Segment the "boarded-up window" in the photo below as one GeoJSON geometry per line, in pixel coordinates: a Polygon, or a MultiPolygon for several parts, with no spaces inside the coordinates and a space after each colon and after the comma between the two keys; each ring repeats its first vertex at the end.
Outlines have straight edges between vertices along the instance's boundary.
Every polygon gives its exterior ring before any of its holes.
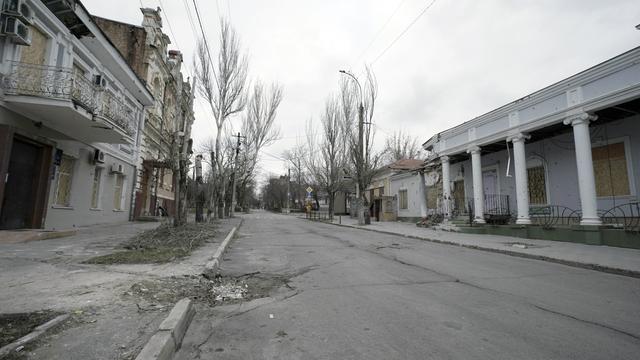
{"type": "Polygon", "coordinates": [[[543,166],[535,166],[527,169],[528,182],[529,202],[531,204],[547,204],[546,185],[545,171],[543,166]]]}
{"type": "Polygon", "coordinates": [[[120,174],[116,174],[114,192],[114,209],[117,210],[123,210],[123,205],[124,183],[124,175],[120,174]]]}
{"type": "Polygon", "coordinates": [[[70,157],[63,156],[61,160],[60,164],[58,168],[58,176],[56,186],[55,205],[67,207],[71,205],[70,202],[71,188],[73,175],[74,159],[70,157]]]}
{"type": "Polygon", "coordinates": [[[48,45],[48,37],[42,32],[33,26],[30,26],[31,38],[31,46],[21,46],[21,54],[20,61],[26,63],[32,64],[41,65],[45,64],[46,58],[46,53],[48,45]]]}
{"type": "Polygon", "coordinates": [[[400,190],[399,193],[399,208],[405,210],[403,209],[408,209],[408,195],[407,190],[400,190]]]}
{"type": "Polygon", "coordinates": [[[99,208],[100,204],[99,205],[100,185],[101,181],[102,169],[97,167],[96,167],[94,171],[94,175],[93,180],[92,189],[91,208],[95,209],[99,208]]]}
{"type": "Polygon", "coordinates": [[[593,164],[594,168],[597,196],[619,196],[630,195],[630,188],[624,142],[616,143],[592,148],[593,164]]]}

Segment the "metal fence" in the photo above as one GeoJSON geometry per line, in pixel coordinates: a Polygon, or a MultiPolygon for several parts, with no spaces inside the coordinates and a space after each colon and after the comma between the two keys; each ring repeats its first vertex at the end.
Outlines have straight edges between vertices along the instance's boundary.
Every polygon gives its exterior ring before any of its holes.
{"type": "Polygon", "coordinates": [[[603,224],[610,225],[622,228],[627,231],[640,232],[640,202],[633,202],[614,207],[601,213],[601,217],[603,224]]]}
{"type": "Polygon", "coordinates": [[[333,214],[331,214],[327,211],[308,211],[306,214],[306,218],[310,220],[323,221],[333,221],[333,214]]]}
{"type": "Polygon", "coordinates": [[[579,224],[581,219],[581,211],[569,208],[565,206],[557,205],[546,205],[542,206],[530,207],[530,219],[533,224],[540,225],[544,228],[550,228],[558,226],[567,226],[579,224]]]}

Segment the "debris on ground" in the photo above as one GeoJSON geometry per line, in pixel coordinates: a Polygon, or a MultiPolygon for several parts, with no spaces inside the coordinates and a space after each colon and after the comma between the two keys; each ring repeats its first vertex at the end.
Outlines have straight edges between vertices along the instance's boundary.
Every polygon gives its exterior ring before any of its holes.
{"type": "Polygon", "coordinates": [[[274,291],[283,286],[292,289],[288,282],[289,276],[270,274],[256,272],[235,277],[217,275],[210,279],[203,276],[187,275],[151,280],[145,280],[134,283],[130,288],[121,295],[124,298],[133,299],[137,304],[139,311],[163,311],[168,309],[170,305],[186,297],[198,302],[213,306],[236,303],[270,296],[274,291]]]}
{"type": "Polygon", "coordinates": [[[7,345],[32,332],[35,328],[60,315],[60,313],[48,310],[44,310],[35,312],[25,313],[0,314],[0,347],[7,345]]]}
{"type": "Polygon", "coordinates": [[[155,228],[140,233],[122,244],[122,250],[114,253],[88,259],[85,263],[96,264],[125,264],[148,263],[164,263],[173,261],[180,258],[188,256],[192,251],[207,242],[213,242],[218,226],[216,224],[204,223],[189,223],[181,226],[175,227],[170,224],[163,224],[155,228]]]}

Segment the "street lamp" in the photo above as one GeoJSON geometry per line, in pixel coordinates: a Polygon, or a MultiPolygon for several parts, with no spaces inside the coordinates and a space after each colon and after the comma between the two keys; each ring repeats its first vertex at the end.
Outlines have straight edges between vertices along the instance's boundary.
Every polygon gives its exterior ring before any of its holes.
{"type": "Polygon", "coordinates": [[[364,207],[361,205],[360,190],[360,186],[363,182],[364,162],[363,134],[364,118],[364,109],[362,88],[356,76],[345,70],[339,70],[339,73],[347,75],[355,81],[358,87],[360,96],[358,130],[358,153],[356,157],[356,205],[359,225],[365,225],[364,207]]]}

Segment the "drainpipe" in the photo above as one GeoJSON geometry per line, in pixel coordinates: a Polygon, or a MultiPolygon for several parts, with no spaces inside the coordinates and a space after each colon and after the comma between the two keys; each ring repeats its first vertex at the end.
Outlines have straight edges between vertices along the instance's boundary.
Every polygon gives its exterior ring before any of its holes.
{"type": "Polygon", "coordinates": [[[136,205],[136,187],[138,179],[137,166],[140,152],[141,138],[142,130],[144,125],[145,111],[145,107],[143,106],[139,116],[136,137],[134,153],[133,178],[131,195],[129,217],[129,221],[134,221],[134,209],[136,205]]]}

